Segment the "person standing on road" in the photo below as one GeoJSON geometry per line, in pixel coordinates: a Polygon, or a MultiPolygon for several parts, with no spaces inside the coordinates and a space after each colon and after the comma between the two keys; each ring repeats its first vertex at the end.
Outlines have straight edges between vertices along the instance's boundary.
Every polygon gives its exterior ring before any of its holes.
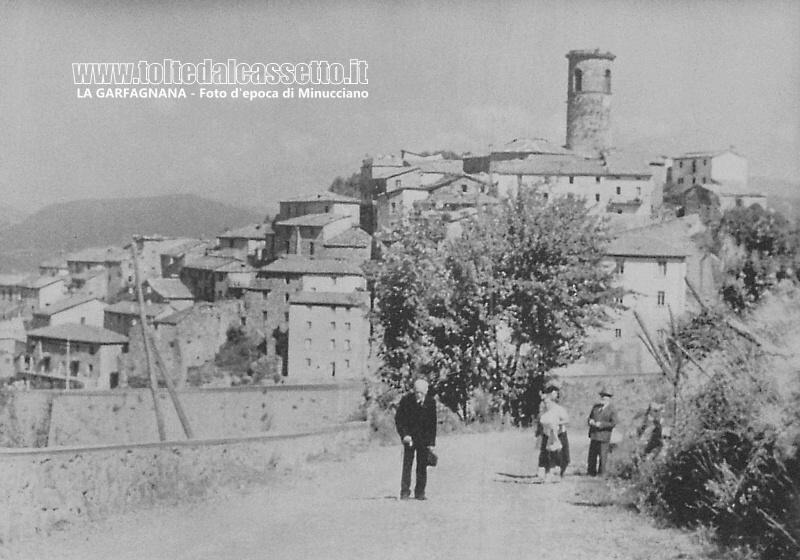
{"type": "Polygon", "coordinates": [[[404,396],[399,403],[395,418],[395,424],[403,445],[403,457],[400,499],[407,499],[411,497],[411,472],[413,463],[416,455],[416,476],[414,496],[418,500],[426,500],[427,469],[429,454],[429,448],[435,446],[437,425],[436,404],[434,398],[429,392],[429,386],[426,380],[418,379],[414,384],[414,391],[404,396]]]}
{"type": "Polygon", "coordinates": [[[590,444],[588,455],[588,467],[587,471],[590,476],[595,476],[605,473],[608,465],[608,456],[612,432],[617,423],[617,413],[611,402],[613,394],[604,387],[600,392],[601,402],[594,405],[588,418],[590,444]]]}
{"type": "Polygon", "coordinates": [[[560,467],[560,476],[563,477],[570,462],[569,442],[566,429],[569,419],[567,412],[558,402],[559,398],[559,391],[557,387],[549,386],[542,392],[542,406],[544,411],[540,418],[538,433],[541,437],[539,461],[539,467],[544,469],[546,481],[551,468],[560,467]]]}

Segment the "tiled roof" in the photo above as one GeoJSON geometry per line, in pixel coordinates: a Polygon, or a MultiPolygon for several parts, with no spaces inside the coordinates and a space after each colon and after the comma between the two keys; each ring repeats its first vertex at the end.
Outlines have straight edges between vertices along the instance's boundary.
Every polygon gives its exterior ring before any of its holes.
{"type": "Polygon", "coordinates": [[[351,217],[329,213],[322,213],[320,214],[309,214],[292,218],[276,223],[277,226],[295,226],[318,227],[322,227],[331,223],[344,219],[348,219],[351,217]]]}
{"type": "Polygon", "coordinates": [[[424,173],[463,173],[463,160],[446,160],[431,161],[423,161],[415,162],[414,165],[419,168],[420,171],[424,173]]]}
{"type": "Polygon", "coordinates": [[[193,307],[189,307],[173,314],[160,318],[154,319],[154,324],[163,324],[176,325],[190,315],[193,311],[193,307]]]}
{"type": "Polygon", "coordinates": [[[188,268],[206,270],[217,270],[231,263],[240,262],[233,258],[212,256],[198,255],[191,255],[186,258],[183,268],[188,268]]]}
{"type": "Polygon", "coordinates": [[[66,259],[62,256],[59,256],[44,260],[39,264],[40,268],[67,268],[67,263],[66,259]]]}
{"type": "Polygon", "coordinates": [[[265,235],[272,232],[272,226],[268,223],[260,223],[258,224],[252,224],[239,228],[227,231],[224,232],[218,235],[218,238],[234,238],[257,239],[259,240],[264,239],[265,235]]]}
{"type": "Polygon", "coordinates": [[[193,299],[193,296],[188,287],[176,278],[149,278],[146,282],[153,291],[163,298],[172,300],[187,299],[193,299]]]}
{"type": "Polygon", "coordinates": [[[266,291],[268,292],[274,290],[274,286],[270,280],[259,278],[255,278],[245,289],[251,291],[256,291],[261,292],[266,291]]]}
{"type": "Polygon", "coordinates": [[[317,193],[305,195],[300,195],[289,199],[281,200],[281,202],[324,202],[339,203],[360,204],[359,199],[327,191],[323,191],[317,193]]]}
{"type": "Polygon", "coordinates": [[[35,310],[34,315],[51,316],[55,314],[95,300],[99,300],[97,296],[86,295],[84,296],[74,296],[54,303],[48,306],[35,310]]]}
{"type": "Polygon", "coordinates": [[[35,289],[40,289],[58,282],[64,282],[64,277],[46,276],[31,276],[25,278],[19,284],[20,287],[35,289]]]}
{"type": "Polygon", "coordinates": [[[103,328],[83,324],[71,323],[64,323],[34,330],[27,333],[28,338],[63,340],[74,342],[79,342],[103,344],[124,344],[128,342],[128,337],[103,328]]]}
{"type": "Polygon", "coordinates": [[[297,274],[353,275],[364,276],[360,267],[352,263],[346,261],[334,259],[310,258],[302,256],[285,256],[259,269],[262,273],[275,274],[284,274],[288,273],[297,274]]]}
{"type": "Polygon", "coordinates": [[[339,306],[359,306],[364,307],[369,305],[369,295],[365,292],[320,292],[300,291],[290,295],[290,304],[314,305],[339,306]]]}
{"type": "Polygon", "coordinates": [[[78,280],[87,280],[99,276],[103,275],[108,274],[107,270],[103,268],[91,268],[93,269],[88,269],[80,273],[70,275],[70,278],[78,280]]]}
{"type": "Polygon", "coordinates": [[[666,240],[656,231],[647,231],[647,227],[634,230],[630,230],[621,234],[609,244],[605,252],[608,256],[659,257],[684,258],[688,252],[681,240],[666,240]]]}
{"type": "Polygon", "coordinates": [[[683,155],[677,156],[673,159],[682,159],[704,157],[715,157],[729,152],[738,156],[743,157],[732,148],[727,148],[725,149],[712,150],[704,151],[697,151],[684,153],[683,155]]]}
{"type": "Polygon", "coordinates": [[[361,248],[370,247],[372,239],[369,234],[360,228],[352,228],[340,234],[331,238],[324,242],[324,247],[357,247],[361,248]]]}
{"type": "Polygon", "coordinates": [[[197,248],[199,250],[206,246],[210,245],[209,241],[194,239],[187,239],[179,242],[174,245],[160,251],[161,255],[173,257],[179,257],[183,255],[187,252],[197,248]]]}
{"type": "Polygon", "coordinates": [[[247,249],[224,248],[220,249],[206,250],[206,256],[222,257],[223,258],[234,259],[239,261],[246,262],[247,260],[247,249]]]}
{"type": "Polygon", "coordinates": [[[489,183],[475,176],[461,173],[462,174],[448,174],[435,182],[424,186],[422,188],[429,191],[434,191],[446,186],[453,184],[455,182],[464,180],[488,186],[489,183]]]}
{"type": "Polygon", "coordinates": [[[494,205],[500,203],[497,198],[481,193],[456,193],[439,191],[432,194],[422,203],[427,204],[434,204],[438,203],[447,204],[457,204],[462,205],[466,204],[475,205],[494,205]]]}
{"type": "Polygon", "coordinates": [[[511,141],[500,148],[492,151],[495,153],[525,153],[548,154],[570,154],[570,151],[562,147],[540,138],[520,138],[511,141]]]}
{"type": "Polygon", "coordinates": [[[387,168],[373,169],[372,178],[375,179],[388,179],[414,172],[419,173],[420,169],[417,167],[404,167],[400,168],[391,167],[387,168]]]}
{"type": "MultiPolygon", "coordinates": [[[[118,314],[139,316],[140,314],[138,302],[124,300],[116,303],[105,308],[104,313],[114,313],[118,314]]],[[[167,312],[175,311],[168,304],[146,303],[145,308],[146,315],[150,317],[155,317],[167,312]]]]}
{"type": "Polygon", "coordinates": [[[622,153],[608,153],[605,159],[597,158],[585,158],[574,155],[531,155],[523,159],[499,161],[492,161],[489,168],[495,173],[516,175],[520,174],[537,175],[561,175],[606,176],[610,175],[631,176],[629,175],[651,176],[652,172],[646,162],[634,157],[629,157],[622,153]]]}
{"type": "Polygon", "coordinates": [[[402,167],[404,164],[401,158],[393,155],[380,155],[369,158],[366,158],[362,163],[376,167],[390,166],[397,167],[402,167]]]}
{"type": "Polygon", "coordinates": [[[115,246],[110,246],[106,247],[92,247],[70,254],[65,257],[68,262],[91,262],[95,263],[116,262],[121,262],[126,260],[131,257],[130,253],[121,247],[115,246]]]}

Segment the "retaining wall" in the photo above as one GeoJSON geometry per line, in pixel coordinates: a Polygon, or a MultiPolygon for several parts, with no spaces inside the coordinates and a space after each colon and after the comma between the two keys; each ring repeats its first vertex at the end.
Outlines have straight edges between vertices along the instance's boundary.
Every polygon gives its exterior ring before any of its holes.
{"type": "MultiPolygon", "coordinates": [[[[150,389],[116,389],[109,391],[20,391],[7,393],[0,409],[0,445],[8,447],[127,444],[159,441],[150,389]]],[[[362,400],[363,385],[359,383],[348,384],[290,385],[197,389],[179,389],[177,393],[197,439],[236,437],[247,434],[300,432],[352,420],[362,400]]],[[[181,440],[185,437],[168,392],[162,388],[156,394],[164,418],[167,440],[181,440]]]]}
{"type": "Polygon", "coordinates": [[[200,496],[221,487],[266,479],[272,470],[302,463],[312,456],[334,451],[368,437],[369,428],[364,421],[301,433],[282,435],[261,435],[230,439],[178,441],[129,445],[0,450],[0,541],[6,543],[83,519],[92,520],[156,503],[200,496]]]}

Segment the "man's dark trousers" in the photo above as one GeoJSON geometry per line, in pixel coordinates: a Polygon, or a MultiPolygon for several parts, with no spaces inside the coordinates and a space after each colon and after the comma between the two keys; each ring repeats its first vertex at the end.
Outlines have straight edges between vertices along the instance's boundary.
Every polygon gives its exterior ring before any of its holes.
{"type": "Polygon", "coordinates": [[[401,497],[410,497],[411,474],[412,464],[416,454],[416,480],[414,493],[416,497],[424,497],[427,479],[428,446],[410,446],[404,445],[403,464],[401,486],[401,497]]]}
{"type": "Polygon", "coordinates": [[[608,456],[610,445],[611,443],[597,440],[591,440],[588,455],[588,474],[591,476],[595,476],[599,474],[604,474],[608,461],[608,456]],[[598,458],[599,460],[599,467],[598,464],[598,458]]]}

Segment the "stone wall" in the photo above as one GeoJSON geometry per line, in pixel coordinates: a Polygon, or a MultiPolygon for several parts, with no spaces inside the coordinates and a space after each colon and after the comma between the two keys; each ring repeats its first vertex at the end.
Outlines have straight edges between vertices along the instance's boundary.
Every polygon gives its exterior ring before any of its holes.
{"type": "MultiPolygon", "coordinates": [[[[236,437],[247,434],[281,434],[320,428],[352,419],[362,401],[363,385],[357,383],[349,385],[286,385],[208,389],[180,389],[177,393],[196,438],[213,438],[236,437]]],[[[129,389],[103,392],[64,391],[54,398],[47,446],[145,443],[158,441],[158,432],[150,389],[129,389]]],[[[183,440],[185,436],[168,392],[162,389],[158,391],[158,399],[165,422],[167,440],[183,440]]]]}
{"type": "Polygon", "coordinates": [[[94,520],[141,507],[204,495],[224,487],[265,480],[274,469],[303,463],[311,456],[333,451],[366,438],[369,432],[366,423],[361,422],[283,436],[263,435],[232,439],[184,441],[130,445],[32,450],[0,450],[0,504],[0,543],[8,543],[26,536],[51,530],[82,519],[94,520]]]}

